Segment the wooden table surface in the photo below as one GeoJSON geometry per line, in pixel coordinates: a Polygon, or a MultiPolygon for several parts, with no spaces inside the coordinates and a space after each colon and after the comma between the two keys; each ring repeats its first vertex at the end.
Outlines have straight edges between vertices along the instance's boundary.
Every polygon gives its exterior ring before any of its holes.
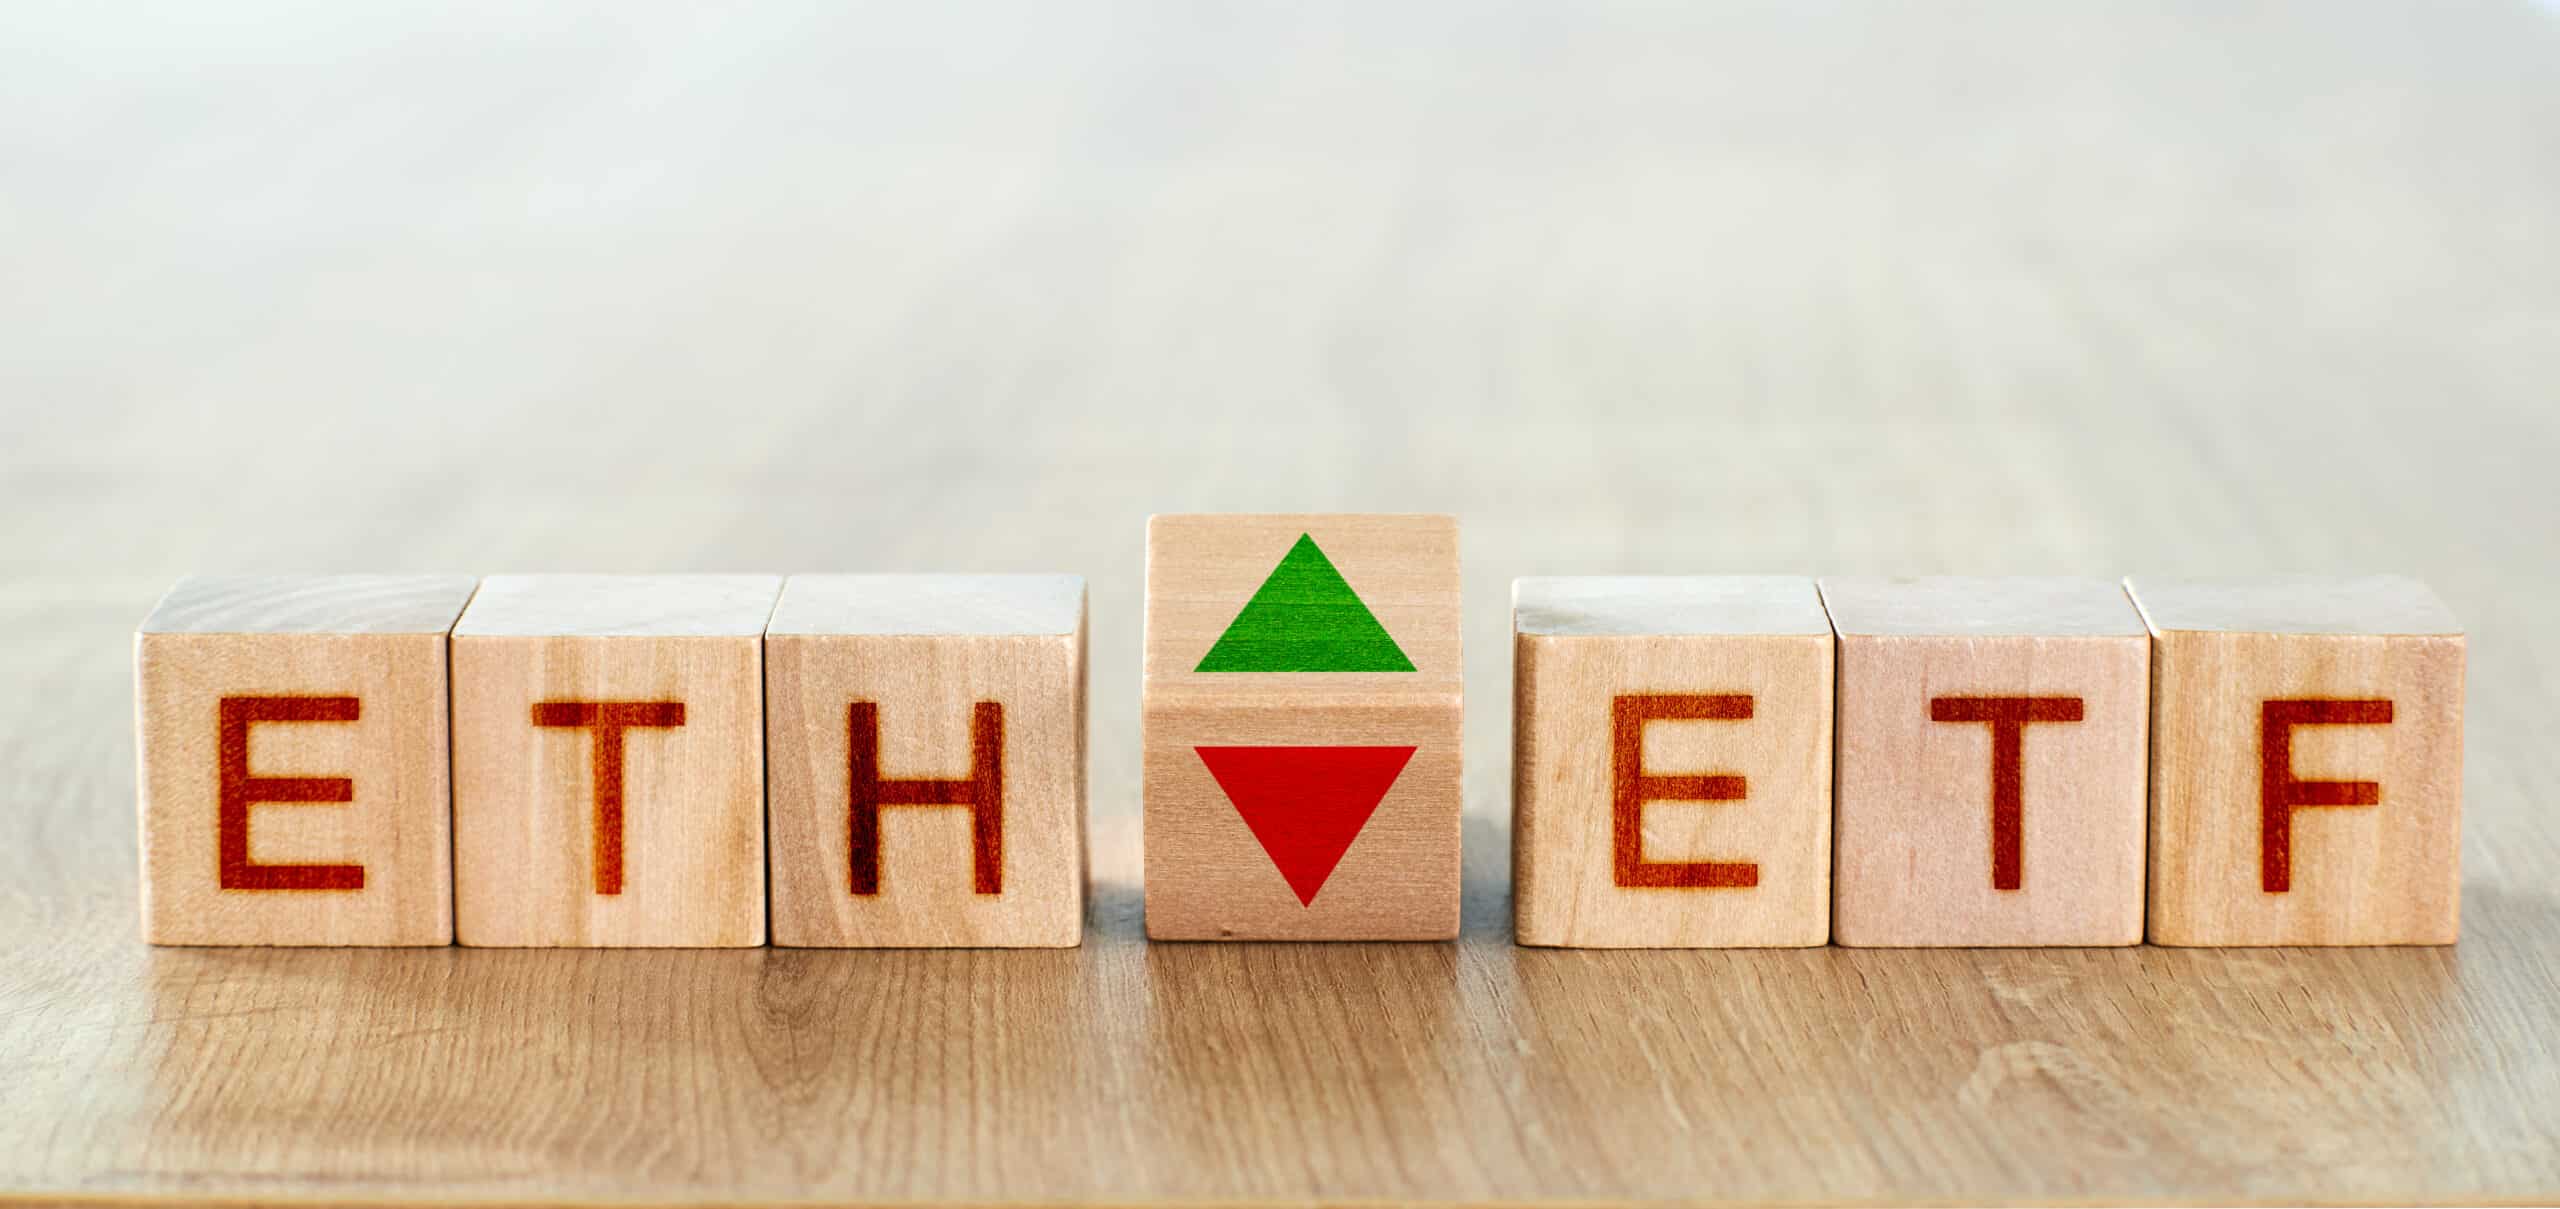
{"type": "Polygon", "coordinates": [[[258,3],[0,9],[0,742],[0,1187],[44,1197],[414,1199],[2494,1199],[2560,1194],[2560,742],[2560,11],[2525,4],[1659,5],[780,4],[726,18],[675,2],[384,11],[258,3]],[[137,942],[129,631],[181,572],[349,570],[1067,570],[1091,577],[1095,911],[1082,949],[1050,952],[154,951],[137,942]],[[1507,893],[1508,582],[1521,574],[1713,571],[2234,574],[2372,570],[2423,575],[2472,632],[2464,942],[2445,950],[1576,952],[1515,949],[1507,893]],[[1142,520],[1150,511],[1443,509],[1463,516],[1469,687],[1465,936],[1454,945],[1151,947],[1140,933],[1137,721],[1142,520]]]}

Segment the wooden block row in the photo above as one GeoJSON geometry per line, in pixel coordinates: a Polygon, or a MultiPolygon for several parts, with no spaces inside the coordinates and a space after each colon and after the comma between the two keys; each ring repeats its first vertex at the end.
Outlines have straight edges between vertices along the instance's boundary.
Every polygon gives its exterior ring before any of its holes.
{"type": "Polygon", "coordinates": [[[1064,946],[1079,943],[1084,893],[1084,583],[1073,576],[658,576],[508,576],[458,577],[188,578],[173,588],[136,635],[144,938],[170,944],[748,946],[773,943],[818,946],[1064,946]]]}
{"type": "Polygon", "coordinates": [[[1536,578],[1515,584],[1515,915],[1521,943],[1588,947],[2129,945],[2148,938],[2169,945],[2442,944],[2458,936],[2463,635],[2425,586],[2399,577],[2222,585],[2041,579],[1536,578]]]}
{"type": "MultiPolygon", "coordinates": [[[[507,945],[1074,945],[1084,884],[1084,592],[1075,577],[533,576],[222,579],[183,580],[136,638],[145,936],[166,943],[507,945]]],[[[1515,913],[1523,944],[1588,946],[2093,945],[2162,944],[2446,943],[2457,934],[2463,637],[2425,587],[2400,579],[2218,586],[2074,581],[1766,578],[1527,579],[1515,585],[1515,913]]],[[[1457,525],[1447,516],[1159,516],[1149,524],[1143,712],[1146,928],[1155,939],[1432,940],[1458,932],[1463,689],[1457,525]]]]}

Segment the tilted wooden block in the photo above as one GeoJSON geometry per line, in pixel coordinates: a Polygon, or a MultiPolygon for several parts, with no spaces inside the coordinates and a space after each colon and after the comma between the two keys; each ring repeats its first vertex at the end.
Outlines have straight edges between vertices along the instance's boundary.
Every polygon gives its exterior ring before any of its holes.
{"type": "Polygon", "coordinates": [[[2400,577],[2209,584],[2136,579],[2128,584],[2155,640],[2148,939],[2165,946],[2452,944],[2459,934],[2459,867],[2465,643],[2454,616],[2423,583],[2400,577]]]}
{"type": "Polygon", "coordinates": [[[452,636],[454,824],[457,936],[467,946],[733,947],[763,944],[766,916],[761,636],[780,589],[780,577],[711,575],[630,576],[550,575],[489,577],[456,626],[452,636]]]}
{"type": "Polygon", "coordinates": [[[2121,584],[2104,579],[1824,578],[1820,587],[1839,640],[1833,940],[1851,946],[2096,946],[2136,944],[2142,939],[2150,638],[2121,584]]]}
{"type": "Polygon", "coordinates": [[[765,637],[773,941],[780,946],[1062,947],[1080,944],[1085,883],[1085,584],[1070,575],[803,575],[788,580],[765,637]]]}
{"type": "Polygon", "coordinates": [[[1459,911],[1462,687],[1458,531],[1451,517],[1408,515],[1196,515],[1152,517],[1149,527],[1144,682],[1146,923],[1156,939],[1429,940],[1455,937],[1459,911]]]}
{"type": "Polygon", "coordinates": [[[452,942],[446,636],[476,583],[468,576],[224,576],[181,579],[160,602],[135,636],[143,938],[157,944],[395,946],[452,942]]]}
{"type": "Polygon", "coordinates": [[[1824,944],[1830,924],[1833,633],[1809,577],[1571,577],[1515,581],[1514,858],[1516,936],[1520,944],[1580,947],[1798,947],[1824,944]]]}

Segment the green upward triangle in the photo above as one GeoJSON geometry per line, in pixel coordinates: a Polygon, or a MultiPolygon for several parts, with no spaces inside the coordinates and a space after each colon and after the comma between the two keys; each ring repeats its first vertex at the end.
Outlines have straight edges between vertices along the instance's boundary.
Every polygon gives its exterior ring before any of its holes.
{"type": "Polygon", "coordinates": [[[1196,667],[1196,672],[1413,672],[1416,668],[1309,535],[1302,534],[1196,667]]]}

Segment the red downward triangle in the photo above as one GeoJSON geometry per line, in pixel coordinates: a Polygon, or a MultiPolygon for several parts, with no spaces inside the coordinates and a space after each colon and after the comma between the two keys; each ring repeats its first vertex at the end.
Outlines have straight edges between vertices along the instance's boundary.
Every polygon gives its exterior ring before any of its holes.
{"type": "Polygon", "coordinates": [[[1304,906],[1311,904],[1417,748],[1410,746],[1199,746],[1195,750],[1304,906]]]}

